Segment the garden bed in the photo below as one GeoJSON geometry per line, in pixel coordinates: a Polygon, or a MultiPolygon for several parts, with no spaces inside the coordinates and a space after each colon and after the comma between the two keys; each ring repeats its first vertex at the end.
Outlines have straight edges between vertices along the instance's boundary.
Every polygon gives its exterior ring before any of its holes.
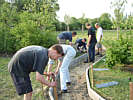
{"type": "MultiPolygon", "coordinates": [[[[95,71],[95,70],[93,71],[94,85],[93,89],[99,94],[105,98],[105,99],[110,100],[129,100],[129,82],[133,82],[133,76],[131,72],[127,72],[120,70],[122,69],[122,65],[117,65],[115,66],[111,69],[103,71],[95,71]],[[97,88],[96,85],[97,84],[101,84],[109,82],[111,82],[114,81],[118,82],[118,85],[110,86],[101,88],[97,88]]],[[[95,68],[107,68],[104,62],[104,60],[102,60],[99,62],[94,66],[92,67],[95,68]]],[[[89,74],[91,77],[91,72],[89,74]]]]}

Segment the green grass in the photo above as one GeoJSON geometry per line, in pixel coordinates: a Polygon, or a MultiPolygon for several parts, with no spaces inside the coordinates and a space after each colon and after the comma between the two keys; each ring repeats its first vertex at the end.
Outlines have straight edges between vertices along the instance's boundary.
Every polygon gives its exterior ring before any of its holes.
{"type": "MultiPolygon", "coordinates": [[[[107,48],[109,48],[113,41],[116,40],[117,40],[117,35],[116,31],[103,31],[103,35],[102,44],[107,48]]],[[[76,40],[76,39],[80,38],[84,38],[88,39],[88,37],[87,33],[88,35],[87,31],[87,29],[84,33],[83,35],[81,32],[82,31],[77,31],[78,35],[77,36],[73,38],[73,44],[76,40]]]]}
{"type": "MultiPolygon", "coordinates": [[[[129,100],[129,77],[131,77],[133,79],[133,76],[130,72],[125,72],[120,70],[122,65],[118,65],[114,67],[112,68],[114,69],[110,69],[106,71],[93,71],[94,83],[94,90],[96,90],[98,93],[106,98],[112,98],[108,100],[129,100]],[[120,83],[117,85],[107,87],[101,88],[96,88],[96,86],[95,85],[98,84],[109,82],[111,82],[112,81],[116,81],[120,83]]],[[[105,64],[103,60],[102,60],[93,67],[95,68],[106,68],[105,64]]],[[[90,71],[90,75],[91,77],[91,73],[90,71]]],[[[132,79],[132,83],[133,81],[132,79]]]]}

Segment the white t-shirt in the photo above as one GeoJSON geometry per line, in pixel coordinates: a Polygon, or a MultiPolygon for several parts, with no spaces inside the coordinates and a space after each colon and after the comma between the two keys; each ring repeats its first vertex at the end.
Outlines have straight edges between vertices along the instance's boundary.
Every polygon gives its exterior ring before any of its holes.
{"type": "Polygon", "coordinates": [[[96,34],[97,38],[97,42],[101,41],[100,40],[101,35],[103,38],[103,31],[101,27],[100,26],[97,30],[97,36],[96,34]]]}

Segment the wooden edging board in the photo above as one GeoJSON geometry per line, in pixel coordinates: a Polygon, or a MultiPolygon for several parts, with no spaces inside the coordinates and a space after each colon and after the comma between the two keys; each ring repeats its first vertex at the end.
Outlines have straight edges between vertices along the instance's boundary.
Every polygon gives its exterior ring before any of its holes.
{"type": "MultiPolygon", "coordinates": [[[[88,68],[86,70],[86,79],[87,85],[88,93],[91,99],[92,98],[94,100],[107,100],[105,99],[95,92],[91,87],[90,83],[89,70],[91,67],[92,66],[88,66],[88,68]]],[[[93,65],[93,66],[97,63],[106,56],[103,56],[103,57],[91,65],[93,65]]]]}

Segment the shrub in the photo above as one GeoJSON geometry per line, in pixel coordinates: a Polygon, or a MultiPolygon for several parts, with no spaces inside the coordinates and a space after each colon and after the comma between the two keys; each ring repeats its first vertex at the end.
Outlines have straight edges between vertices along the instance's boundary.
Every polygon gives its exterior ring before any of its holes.
{"type": "Polygon", "coordinates": [[[114,41],[114,44],[113,42],[111,48],[107,49],[106,54],[106,63],[108,67],[112,67],[113,66],[117,63],[124,64],[128,64],[131,58],[131,45],[130,45],[128,40],[126,39],[122,39],[122,38],[118,41],[114,41]]]}

